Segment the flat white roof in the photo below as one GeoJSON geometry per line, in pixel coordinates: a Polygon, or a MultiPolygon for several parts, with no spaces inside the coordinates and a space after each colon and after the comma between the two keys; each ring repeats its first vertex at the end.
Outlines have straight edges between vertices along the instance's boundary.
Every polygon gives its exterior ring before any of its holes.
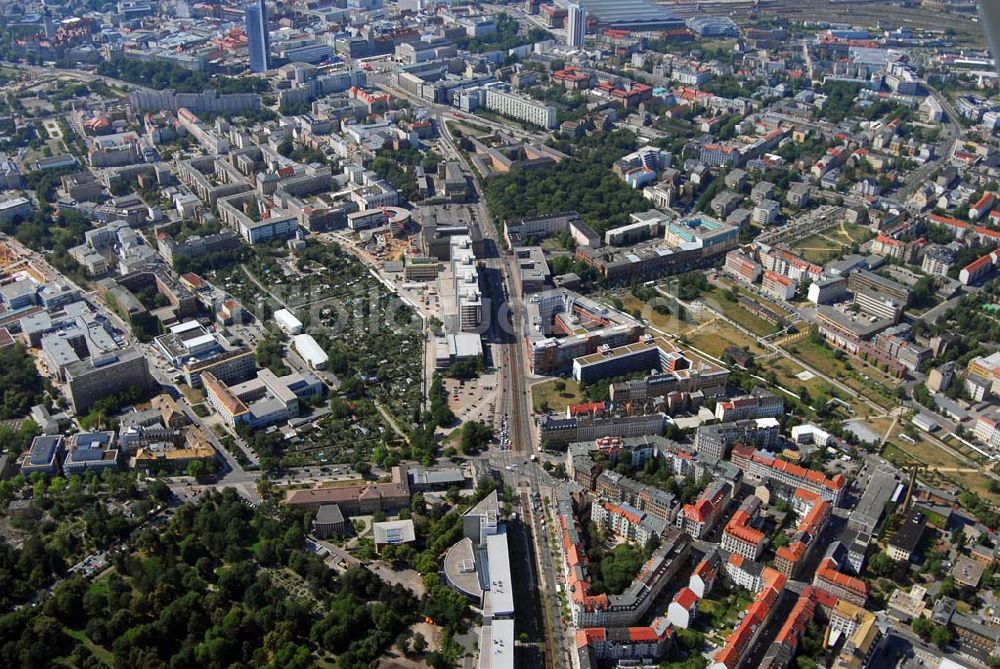
{"type": "Polygon", "coordinates": [[[314,365],[323,363],[328,360],[328,356],[311,335],[307,334],[301,334],[293,336],[293,343],[296,350],[307,362],[314,365]]]}
{"type": "Polygon", "coordinates": [[[202,327],[198,321],[194,320],[190,320],[185,322],[176,324],[169,328],[169,332],[173,334],[178,334],[192,330],[197,329],[202,327]]]}
{"type": "Polygon", "coordinates": [[[514,621],[510,619],[494,619],[491,624],[482,626],[480,636],[478,669],[513,669],[515,665],[514,658],[514,621]]]}
{"type": "Polygon", "coordinates": [[[489,589],[492,594],[493,612],[494,616],[512,616],[514,612],[513,590],[507,536],[505,532],[487,536],[487,557],[489,581],[489,589]]]}
{"type": "Polygon", "coordinates": [[[450,347],[454,349],[454,355],[458,358],[469,358],[483,355],[482,341],[479,334],[471,333],[460,333],[448,335],[450,347]]]}
{"type": "Polygon", "coordinates": [[[206,334],[198,336],[184,342],[185,347],[190,350],[209,344],[214,343],[215,339],[213,335],[207,332],[206,334]]]}
{"type": "Polygon", "coordinates": [[[287,309],[279,309],[272,314],[275,320],[286,325],[301,327],[302,323],[287,309]]]}

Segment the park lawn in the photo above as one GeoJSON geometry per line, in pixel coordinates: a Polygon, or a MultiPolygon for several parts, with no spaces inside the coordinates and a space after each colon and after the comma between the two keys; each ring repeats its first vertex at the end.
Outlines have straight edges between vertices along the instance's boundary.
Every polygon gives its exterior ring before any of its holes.
{"type": "MultiPolygon", "coordinates": [[[[687,314],[688,321],[682,321],[674,316],[657,312],[652,308],[648,308],[648,303],[641,300],[629,293],[621,298],[624,311],[631,313],[636,311],[653,327],[667,333],[685,334],[698,325],[689,311],[687,314]]],[[[673,302],[669,298],[662,298],[664,305],[673,302]]]]}
{"type": "MultiPolygon", "coordinates": [[[[867,413],[867,406],[852,396],[845,396],[844,392],[827,381],[815,375],[806,381],[801,380],[796,376],[806,370],[794,361],[782,357],[778,357],[761,364],[760,369],[764,372],[771,371],[776,375],[779,385],[801,397],[804,388],[813,399],[821,396],[836,397],[848,402],[856,415],[863,416],[867,413]]],[[[846,409],[840,408],[847,415],[846,409]]]]}
{"type": "Polygon", "coordinates": [[[761,336],[775,333],[778,329],[776,326],[748,311],[737,302],[729,301],[719,287],[714,287],[709,291],[705,292],[701,299],[713,308],[723,313],[726,317],[754,333],[761,336]]]}
{"type": "Polygon", "coordinates": [[[846,242],[842,244],[836,244],[817,233],[796,242],[791,248],[800,253],[804,260],[817,264],[822,264],[836,256],[840,250],[850,245],[846,242]]]}
{"type": "Polygon", "coordinates": [[[741,349],[747,345],[751,354],[758,355],[765,353],[763,349],[749,336],[734,328],[730,324],[717,319],[714,323],[707,324],[685,336],[686,340],[695,348],[717,358],[722,358],[725,350],[728,346],[735,346],[741,349]]]}
{"type": "MultiPolygon", "coordinates": [[[[48,157],[45,153],[44,148],[40,149],[28,148],[22,162],[26,164],[33,164],[39,160],[48,157]]],[[[65,144],[59,139],[48,139],[45,146],[50,149],[50,155],[52,156],[60,154],[66,151],[65,144]]]]}
{"type": "Polygon", "coordinates": [[[823,374],[836,379],[856,391],[863,394],[875,403],[888,409],[896,406],[898,402],[893,391],[898,382],[868,363],[849,355],[840,360],[836,358],[833,350],[825,346],[815,343],[810,338],[793,343],[786,349],[795,357],[800,359],[823,374]]]}
{"type": "Polygon", "coordinates": [[[873,238],[876,235],[866,226],[859,225],[854,223],[848,223],[844,222],[842,225],[843,232],[838,228],[838,232],[843,237],[845,232],[849,239],[847,244],[856,243],[860,244],[873,238]]]}
{"type": "Polygon", "coordinates": [[[465,135],[477,138],[491,134],[491,131],[488,127],[471,123],[461,123],[449,120],[445,122],[453,132],[457,129],[465,135]]]}
{"type": "Polygon", "coordinates": [[[950,479],[954,480],[959,486],[977,495],[986,499],[993,504],[1000,502],[1000,494],[991,492],[988,486],[990,479],[979,472],[948,472],[943,475],[950,479]]]}
{"type": "Polygon", "coordinates": [[[204,391],[192,387],[186,384],[180,384],[178,387],[189,403],[189,404],[194,405],[203,403],[206,398],[204,391]]]}
{"type": "MultiPolygon", "coordinates": [[[[975,468],[977,464],[954,456],[939,447],[918,430],[915,443],[911,443],[900,436],[903,432],[904,421],[899,421],[892,429],[885,448],[886,458],[890,455],[900,458],[900,462],[921,463],[936,470],[945,469],[958,469],[975,468]]],[[[880,434],[884,434],[892,422],[892,418],[886,417],[867,419],[868,424],[880,434]]],[[[958,477],[961,472],[940,472],[947,477],[958,477]]],[[[974,474],[985,480],[980,474],[974,474]]]]}
{"type": "Polygon", "coordinates": [[[547,403],[549,412],[564,412],[569,404],[578,404],[584,401],[577,382],[572,379],[554,379],[531,386],[531,394],[535,413],[542,413],[541,408],[543,403],[547,403]],[[555,384],[560,381],[565,382],[565,388],[562,392],[556,391],[555,384]]]}
{"type": "Polygon", "coordinates": [[[64,631],[70,636],[75,639],[89,650],[93,656],[103,663],[110,667],[115,665],[115,659],[113,654],[105,648],[92,642],[82,630],[77,630],[64,626],[64,631]]]}

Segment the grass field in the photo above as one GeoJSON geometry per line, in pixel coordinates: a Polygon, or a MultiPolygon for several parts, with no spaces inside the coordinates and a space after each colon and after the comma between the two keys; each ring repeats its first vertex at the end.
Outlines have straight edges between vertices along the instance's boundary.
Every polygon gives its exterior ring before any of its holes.
{"type": "Polygon", "coordinates": [[[805,260],[818,264],[822,264],[849,250],[854,243],[861,244],[873,237],[873,233],[866,227],[849,223],[843,223],[838,226],[831,227],[796,241],[789,246],[792,251],[800,254],[805,260]]]}
{"type": "Polygon", "coordinates": [[[712,290],[703,294],[702,301],[708,303],[712,308],[721,312],[728,318],[745,328],[759,335],[767,335],[775,333],[778,329],[776,326],[748,311],[737,302],[731,301],[725,297],[723,290],[713,286],[712,290]]]}
{"type": "Polygon", "coordinates": [[[717,319],[712,322],[703,325],[685,335],[686,340],[694,347],[717,358],[721,358],[727,346],[735,346],[741,349],[745,346],[749,347],[749,351],[755,355],[759,355],[765,352],[754,339],[734,328],[724,321],[717,319]]]}
{"type": "Polygon", "coordinates": [[[902,419],[893,424],[892,417],[871,418],[867,422],[882,436],[892,427],[887,444],[887,451],[890,445],[894,454],[899,453],[906,459],[924,464],[934,468],[941,468],[950,469],[971,467],[975,465],[944,450],[927,438],[925,434],[918,430],[909,432],[917,443],[911,443],[902,437],[909,418],[902,419]]]}
{"type": "Polygon", "coordinates": [[[819,235],[812,235],[794,243],[792,248],[800,253],[805,260],[817,264],[822,264],[837,256],[841,249],[846,246],[842,244],[835,244],[829,240],[819,235]]]}
{"type": "Polygon", "coordinates": [[[920,472],[919,479],[931,485],[944,487],[957,486],[995,504],[1000,502],[1000,495],[990,491],[988,484],[990,480],[980,469],[958,461],[948,454],[936,448],[932,452],[921,449],[917,458],[911,451],[921,448],[898,440],[896,443],[888,443],[882,453],[885,458],[898,466],[917,463],[926,464],[928,468],[920,472]],[[940,464],[927,463],[927,459],[940,464]]]}
{"type": "Polygon", "coordinates": [[[580,392],[578,383],[571,379],[555,379],[532,386],[531,391],[534,409],[535,413],[542,413],[541,408],[546,403],[550,412],[564,412],[567,406],[571,404],[577,404],[583,402],[583,397],[580,392]],[[555,384],[561,381],[566,385],[561,393],[555,389],[555,384]]]}
{"type": "Polygon", "coordinates": [[[854,390],[863,394],[877,404],[889,410],[899,404],[893,390],[899,382],[876,368],[852,356],[847,355],[841,360],[837,359],[833,350],[806,339],[788,346],[788,351],[820,372],[839,381],[854,390]]]}
{"type": "Polygon", "coordinates": [[[182,393],[190,404],[194,405],[204,402],[206,398],[204,391],[200,389],[193,388],[186,384],[182,384],[178,387],[182,393]]]}
{"type": "MultiPolygon", "coordinates": [[[[773,372],[777,378],[778,385],[801,397],[804,389],[813,399],[821,396],[836,397],[848,403],[856,416],[866,416],[869,412],[869,407],[855,397],[847,394],[822,378],[816,376],[804,381],[796,376],[805,371],[803,367],[794,361],[782,357],[778,357],[760,364],[759,368],[764,373],[773,372]]],[[[842,408],[844,417],[849,417],[849,412],[842,408]]]]}
{"type": "Polygon", "coordinates": [[[481,125],[469,123],[460,123],[452,121],[446,121],[448,128],[454,133],[455,130],[459,130],[463,135],[479,138],[487,135],[491,132],[489,128],[481,125]]]}
{"type": "MultiPolygon", "coordinates": [[[[670,314],[662,314],[649,307],[647,303],[628,293],[620,298],[622,302],[624,310],[631,313],[636,311],[654,327],[664,332],[674,334],[684,334],[690,331],[698,325],[697,315],[689,313],[685,316],[687,320],[683,321],[670,314]]],[[[663,298],[665,304],[670,307],[668,298],[663,298]]]]}
{"type": "Polygon", "coordinates": [[[84,632],[80,630],[76,630],[68,627],[64,627],[64,631],[71,637],[75,639],[89,650],[93,656],[103,663],[108,666],[114,666],[115,660],[113,653],[103,647],[96,644],[88,638],[84,632]]]}

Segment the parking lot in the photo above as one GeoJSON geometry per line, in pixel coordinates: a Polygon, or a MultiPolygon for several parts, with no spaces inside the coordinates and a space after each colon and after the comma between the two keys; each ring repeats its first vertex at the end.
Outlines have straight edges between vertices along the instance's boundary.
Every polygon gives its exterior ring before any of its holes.
{"type": "Polygon", "coordinates": [[[491,372],[474,379],[462,380],[447,378],[443,381],[445,391],[448,395],[449,406],[458,419],[464,422],[477,420],[490,423],[494,420],[496,407],[498,399],[497,384],[497,372],[491,372]]]}

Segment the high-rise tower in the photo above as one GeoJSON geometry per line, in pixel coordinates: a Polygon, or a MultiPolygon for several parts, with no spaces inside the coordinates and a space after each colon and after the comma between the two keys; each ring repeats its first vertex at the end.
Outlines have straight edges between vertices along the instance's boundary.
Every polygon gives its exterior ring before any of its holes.
{"type": "Polygon", "coordinates": [[[577,3],[567,5],[567,37],[566,44],[571,47],[579,48],[583,48],[586,29],[586,13],[583,5],[577,3]]]}
{"type": "Polygon", "coordinates": [[[246,27],[249,55],[249,67],[252,72],[263,72],[271,68],[271,62],[270,41],[267,10],[264,0],[257,0],[247,6],[245,11],[246,27]]]}

